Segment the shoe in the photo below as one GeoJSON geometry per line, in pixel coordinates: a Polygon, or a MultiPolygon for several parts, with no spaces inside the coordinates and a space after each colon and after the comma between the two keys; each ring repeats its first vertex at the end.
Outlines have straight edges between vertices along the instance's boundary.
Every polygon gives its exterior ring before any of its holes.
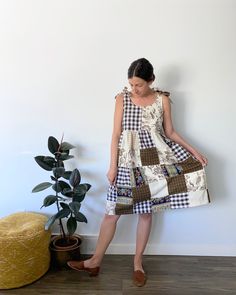
{"type": "Polygon", "coordinates": [[[79,271],[83,271],[89,273],[90,276],[97,276],[99,273],[100,267],[89,268],[84,266],[84,261],[68,261],[67,264],[69,267],[75,270],[79,271]]]}
{"type": "Polygon", "coordinates": [[[145,274],[145,273],[140,270],[137,270],[133,272],[133,281],[134,285],[138,286],[136,287],[141,287],[145,285],[147,278],[145,274]]]}

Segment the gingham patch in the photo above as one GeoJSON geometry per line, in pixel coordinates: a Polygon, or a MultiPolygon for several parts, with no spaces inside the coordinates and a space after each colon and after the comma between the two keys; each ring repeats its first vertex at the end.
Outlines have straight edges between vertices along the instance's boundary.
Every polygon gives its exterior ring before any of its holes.
{"type": "Polygon", "coordinates": [[[108,189],[107,198],[108,201],[111,201],[116,202],[117,200],[117,187],[114,185],[110,185],[108,189]]]}
{"type": "Polygon", "coordinates": [[[154,147],[155,147],[155,145],[151,137],[150,133],[146,130],[142,130],[144,129],[140,130],[138,134],[139,134],[140,145],[141,149],[149,148],[154,147]]]}
{"type": "Polygon", "coordinates": [[[175,194],[168,196],[170,197],[171,207],[172,209],[185,208],[189,207],[189,203],[188,194],[186,193],[182,193],[180,194],[175,194]]]}
{"type": "Polygon", "coordinates": [[[141,108],[137,106],[132,103],[127,91],[125,91],[124,94],[124,110],[122,124],[122,129],[125,130],[139,130],[141,125],[141,120],[142,112],[141,108]]]}
{"type": "Polygon", "coordinates": [[[131,187],[130,176],[130,169],[125,167],[118,167],[117,176],[116,182],[117,186],[126,187],[131,187]]]}
{"type": "Polygon", "coordinates": [[[190,157],[190,153],[180,145],[179,144],[174,142],[163,136],[163,139],[165,142],[171,149],[175,155],[178,161],[181,162],[189,158],[190,157]]]}
{"type": "Polygon", "coordinates": [[[151,200],[146,200],[148,201],[144,201],[134,204],[133,208],[133,212],[136,214],[152,213],[152,204],[151,200]]]}

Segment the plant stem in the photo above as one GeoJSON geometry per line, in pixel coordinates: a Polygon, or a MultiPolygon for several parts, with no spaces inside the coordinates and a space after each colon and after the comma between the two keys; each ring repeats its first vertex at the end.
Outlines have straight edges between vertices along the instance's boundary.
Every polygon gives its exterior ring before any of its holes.
{"type": "MultiPolygon", "coordinates": [[[[64,240],[66,237],[66,236],[63,225],[61,218],[59,219],[59,223],[61,234],[64,240]]],[[[58,179],[56,176],[56,197],[58,197],[58,191],[57,193],[58,183],[58,179]]],[[[60,211],[59,202],[57,198],[57,206],[58,212],[60,211]]],[[[58,162],[59,162],[56,155],[56,166],[59,167],[58,162]]],[[[58,148],[58,152],[60,149],[61,143],[58,148]]]]}

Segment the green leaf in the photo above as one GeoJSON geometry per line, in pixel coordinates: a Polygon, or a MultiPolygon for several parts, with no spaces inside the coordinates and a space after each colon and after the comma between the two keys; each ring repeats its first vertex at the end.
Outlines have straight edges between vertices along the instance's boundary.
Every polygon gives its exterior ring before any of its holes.
{"type": "Polygon", "coordinates": [[[68,188],[69,189],[66,188],[61,191],[62,195],[64,195],[64,196],[72,198],[74,194],[74,193],[71,189],[70,187],[70,189],[68,188]]]}
{"type": "Polygon", "coordinates": [[[72,202],[77,202],[81,203],[84,199],[86,194],[82,195],[78,194],[78,196],[75,192],[72,199],[74,201],[72,202]]]}
{"type": "Polygon", "coordinates": [[[61,153],[59,157],[60,160],[64,161],[70,159],[75,157],[73,155],[69,155],[65,153],[61,153]]]}
{"type": "Polygon", "coordinates": [[[81,195],[81,196],[87,193],[87,192],[91,186],[92,185],[89,185],[85,183],[84,184],[80,184],[75,187],[75,190],[76,194],[81,195]]]}
{"type": "Polygon", "coordinates": [[[69,206],[72,212],[76,215],[78,214],[81,206],[82,205],[78,202],[71,202],[70,204],[69,202],[69,206]]]}
{"type": "Polygon", "coordinates": [[[50,176],[50,177],[53,181],[57,181],[57,180],[54,176],[50,176]]]}
{"type": "Polygon", "coordinates": [[[52,189],[58,193],[60,193],[62,191],[62,187],[61,187],[59,182],[58,182],[54,184],[53,183],[52,189]]]}
{"type": "Polygon", "coordinates": [[[56,219],[56,215],[52,215],[54,216],[51,216],[48,220],[45,225],[45,230],[49,230],[54,223],[56,219]]]}
{"type": "Polygon", "coordinates": [[[78,212],[78,213],[75,217],[78,222],[83,222],[87,223],[87,219],[84,214],[83,214],[80,212],[78,212]]]}
{"type": "Polygon", "coordinates": [[[60,149],[63,151],[69,150],[74,148],[76,147],[71,144],[67,142],[63,142],[61,145],[60,149]]]}
{"type": "Polygon", "coordinates": [[[80,184],[81,178],[80,173],[78,169],[74,169],[71,174],[70,178],[69,179],[70,184],[74,187],[75,187],[80,184]]]}
{"type": "Polygon", "coordinates": [[[63,191],[65,189],[70,189],[71,191],[71,187],[67,182],[60,180],[59,183],[63,191]]]}
{"type": "Polygon", "coordinates": [[[59,147],[59,143],[55,137],[51,136],[48,138],[48,148],[51,153],[54,154],[58,151],[59,147]]]}
{"type": "Polygon", "coordinates": [[[76,230],[77,226],[77,222],[75,217],[72,216],[71,215],[67,221],[67,227],[69,235],[73,235],[76,230]]]}
{"type": "Polygon", "coordinates": [[[49,156],[45,156],[44,159],[45,163],[48,163],[48,165],[52,166],[53,168],[56,163],[55,158],[49,156]]]}
{"type": "Polygon", "coordinates": [[[52,183],[46,182],[42,182],[44,183],[41,183],[34,187],[32,191],[34,194],[34,192],[38,192],[46,189],[50,187],[51,185],[52,187],[52,183]]]}
{"type": "Polygon", "coordinates": [[[65,168],[63,167],[55,167],[57,168],[53,168],[52,170],[55,177],[58,178],[62,176],[63,176],[64,172],[65,172],[65,168]]]}
{"type": "Polygon", "coordinates": [[[48,171],[51,171],[54,166],[54,164],[53,163],[46,160],[45,162],[45,156],[37,156],[33,158],[35,159],[35,160],[40,167],[48,171]]]}
{"type": "Polygon", "coordinates": [[[70,211],[70,208],[68,204],[61,202],[60,201],[60,206],[64,209],[69,209],[70,211]]]}
{"type": "Polygon", "coordinates": [[[43,206],[41,208],[44,206],[45,207],[47,207],[53,204],[57,201],[57,197],[53,195],[48,195],[50,196],[47,196],[44,200],[43,206]]]}
{"type": "Polygon", "coordinates": [[[64,208],[61,210],[55,215],[56,219],[59,219],[67,217],[71,212],[69,208],[64,208]]]}
{"type": "Polygon", "coordinates": [[[64,175],[62,177],[68,180],[69,180],[70,176],[72,172],[73,171],[65,171],[64,175]]]}
{"type": "Polygon", "coordinates": [[[49,218],[45,225],[45,230],[47,230],[52,226],[56,219],[59,219],[67,217],[71,212],[70,209],[63,209],[59,211],[54,215],[49,218]]]}

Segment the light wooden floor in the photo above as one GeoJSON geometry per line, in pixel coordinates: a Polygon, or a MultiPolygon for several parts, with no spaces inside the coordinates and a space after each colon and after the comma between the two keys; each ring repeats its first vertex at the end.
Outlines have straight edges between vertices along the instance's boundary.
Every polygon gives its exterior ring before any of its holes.
{"type": "Polygon", "coordinates": [[[68,269],[63,269],[59,270],[51,269],[39,280],[30,285],[18,289],[6,290],[0,290],[0,294],[20,294],[24,295],[51,294],[62,294],[111,295],[155,294],[164,295],[209,295],[236,294],[236,257],[215,257],[185,256],[144,256],[144,267],[148,276],[147,284],[141,288],[133,286],[131,278],[132,274],[132,256],[128,255],[106,255],[99,276],[91,278],[87,274],[68,269]]]}

